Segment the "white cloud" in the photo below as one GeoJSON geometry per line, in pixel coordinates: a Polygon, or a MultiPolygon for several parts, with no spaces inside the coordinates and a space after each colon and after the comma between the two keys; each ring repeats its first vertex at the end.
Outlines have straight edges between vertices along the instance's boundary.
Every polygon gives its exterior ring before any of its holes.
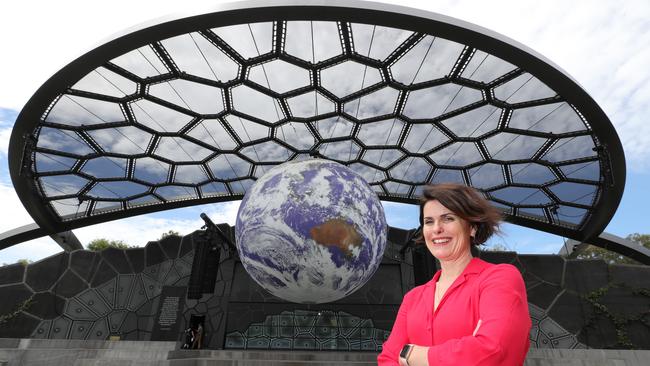
{"type": "Polygon", "coordinates": [[[164,233],[173,230],[185,235],[200,229],[204,222],[199,216],[200,212],[205,212],[215,224],[226,223],[234,225],[237,211],[239,207],[239,201],[200,206],[184,209],[167,211],[163,214],[152,214],[123,219],[90,226],[78,229],[74,231],[81,242],[85,244],[96,238],[108,238],[112,240],[122,240],[130,245],[143,246],[149,241],[158,239],[164,233]]]}
{"type": "Polygon", "coordinates": [[[0,233],[14,228],[32,223],[33,221],[31,217],[24,208],[17,195],[12,185],[8,182],[0,181],[0,202],[2,202],[2,206],[12,208],[9,210],[6,209],[0,210],[0,233]]]}
{"type": "Polygon", "coordinates": [[[214,2],[194,1],[180,3],[173,0],[159,0],[154,3],[124,0],[116,0],[109,2],[90,2],[79,0],[65,0],[53,2],[30,0],[8,2],[3,5],[3,20],[0,24],[0,34],[3,34],[2,43],[3,50],[16,50],[16,54],[11,57],[1,57],[0,62],[0,79],[3,83],[0,93],[0,106],[16,109],[21,109],[33,93],[58,70],[86,52],[103,43],[115,35],[144,22],[174,13],[187,13],[193,6],[214,7],[214,2]]]}
{"type": "Polygon", "coordinates": [[[22,259],[26,259],[34,262],[62,251],[61,247],[57,245],[54,241],[48,237],[45,237],[21,243],[0,251],[0,265],[16,263],[15,262],[22,259]]]}
{"type": "MultiPolygon", "coordinates": [[[[32,223],[34,221],[24,208],[10,183],[4,182],[9,180],[7,176],[0,180],[0,201],[4,207],[9,209],[4,209],[0,211],[0,233],[22,226],[32,223]]],[[[0,264],[5,263],[12,263],[20,259],[27,259],[35,261],[61,251],[61,249],[50,237],[45,237],[21,243],[6,249],[0,250],[0,264]]],[[[6,159],[0,159],[0,162],[6,163],[6,159]]]]}
{"type": "MultiPolygon", "coordinates": [[[[185,235],[201,228],[205,222],[198,215],[204,211],[215,224],[226,223],[234,227],[236,216],[240,202],[232,202],[218,203],[169,211],[133,217],[80,228],[73,231],[84,246],[93,239],[102,238],[113,240],[122,240],[130,245],[143,246],[150,241],[156,240],[164,233],[173,230],[185,235]]],[[[58,252],[62,249],[50,237],[44,237],[16,245],[0,251],[0,263],[12,263],[19,259],[27,259],[35,261],[58,252]]],[[[0,233],[33,222],[31,218],[23,208],[12,188],[0,184],[0,201],[15,207],[11,215],[4,215],[0,223],[0,233]]]]}
{"type": "Polygon", "coordinates": [[[8,149],[10,137],[12,129],[13,126],[6,128],[1,128],[0,126],[0,156],[6,157],[8,153],[8,149]]]}

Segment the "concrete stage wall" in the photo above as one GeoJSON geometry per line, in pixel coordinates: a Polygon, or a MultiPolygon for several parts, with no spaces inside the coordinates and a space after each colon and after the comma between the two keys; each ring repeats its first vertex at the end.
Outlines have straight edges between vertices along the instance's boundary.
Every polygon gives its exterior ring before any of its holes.
{"type": "MultiPolygon", "coordinates": [[[[158,242],[150,242],[143,248],[121,250],[108,249],[99,253],[81,250],[58,254],[29,265],[15,264],[0,268],[0,337],[11,338],[105,340],[111,337],[136,341],[181,341],[182,330],[189,326],[192,315],[205,317],[205,347],[212,349],[279,349],[377,352],[388,335],[402,296],[420,279],[435,271],[435,262],[423,266],[422,248],[407,251],[404,257],[398,253],[407,232],[391,228],[388,247],[381,266],[374,276],[363,288],[346,298],[333,303],[318,305],[304,305],[289,303],[273,297],[252,281],[236,258],[222,258],[218,268],[214,290],[195,300],[186,298],[195,249],[204,236],[200,230],[184,237],[170,236],[158,242]]],[[[530,335],[532,347],[542,349],[650,349],[650,266],[608,265],[602,261],[566,260],[558,255],[520,255],[510,252],[484,252],[479,255],[489,262],[514,264],[521,270],[527,286],[530,311],[534,327],[530,335]]]]}

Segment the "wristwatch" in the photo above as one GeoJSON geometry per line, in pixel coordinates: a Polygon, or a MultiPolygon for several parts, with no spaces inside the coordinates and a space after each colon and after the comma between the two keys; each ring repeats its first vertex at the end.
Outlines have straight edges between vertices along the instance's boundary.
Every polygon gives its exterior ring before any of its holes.
{"type": "Polygon", "coordinates": [[[400,365],[407,366],[409,365],[408,360],[408,356],[409,358],[411,351],[412,353],[413,345],[411,344],[406,344],[402,349],[399,355],[399,357],[400,365]]]}

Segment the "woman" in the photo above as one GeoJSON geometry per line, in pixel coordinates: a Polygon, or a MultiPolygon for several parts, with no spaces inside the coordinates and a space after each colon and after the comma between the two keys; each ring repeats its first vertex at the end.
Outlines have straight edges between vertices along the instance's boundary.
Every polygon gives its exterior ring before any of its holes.
{"type": "Polygon", "coordinates": [[[493,265],[472,256],[471,246],[484,243],[498,229],[500,213],[472,188],[454,184],[425,186],[420,204],[420,222],[422,229],[422,236],[419,241],[424,241],[429,251],[439,260],[441,268],[428,283],[413,289],[405,295],[390,335],[383,345],[383,350],[378,359],[378,365],[436,366],[441,365],[523,365],[529,345],[529,335],[531,324],[524,282],[517,268],[508,264],[493,265]]]}

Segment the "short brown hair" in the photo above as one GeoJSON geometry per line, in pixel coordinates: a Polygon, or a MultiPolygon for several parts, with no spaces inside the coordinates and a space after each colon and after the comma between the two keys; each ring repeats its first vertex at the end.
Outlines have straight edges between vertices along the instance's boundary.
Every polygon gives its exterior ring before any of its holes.
{"type": "MultiPolygon", "coordinates": [[[[458,184],[448,183],[428,185],[424,187],[420,201],[420,215],[419,217],[420,227],[423,228],[423,209],[426,203],[430,201],[436,200],[456,215],[465,220],[477,230],[472,241],[472,245],[479,245],[484,243],[494,234],[499,232],[499,226],[502,216],[498,210],[493,206],[477,191],[473,188],[458,184]]],[[[420,230],[420,233],[416,239],[416,242],[425,242],[420,230]]]]}

